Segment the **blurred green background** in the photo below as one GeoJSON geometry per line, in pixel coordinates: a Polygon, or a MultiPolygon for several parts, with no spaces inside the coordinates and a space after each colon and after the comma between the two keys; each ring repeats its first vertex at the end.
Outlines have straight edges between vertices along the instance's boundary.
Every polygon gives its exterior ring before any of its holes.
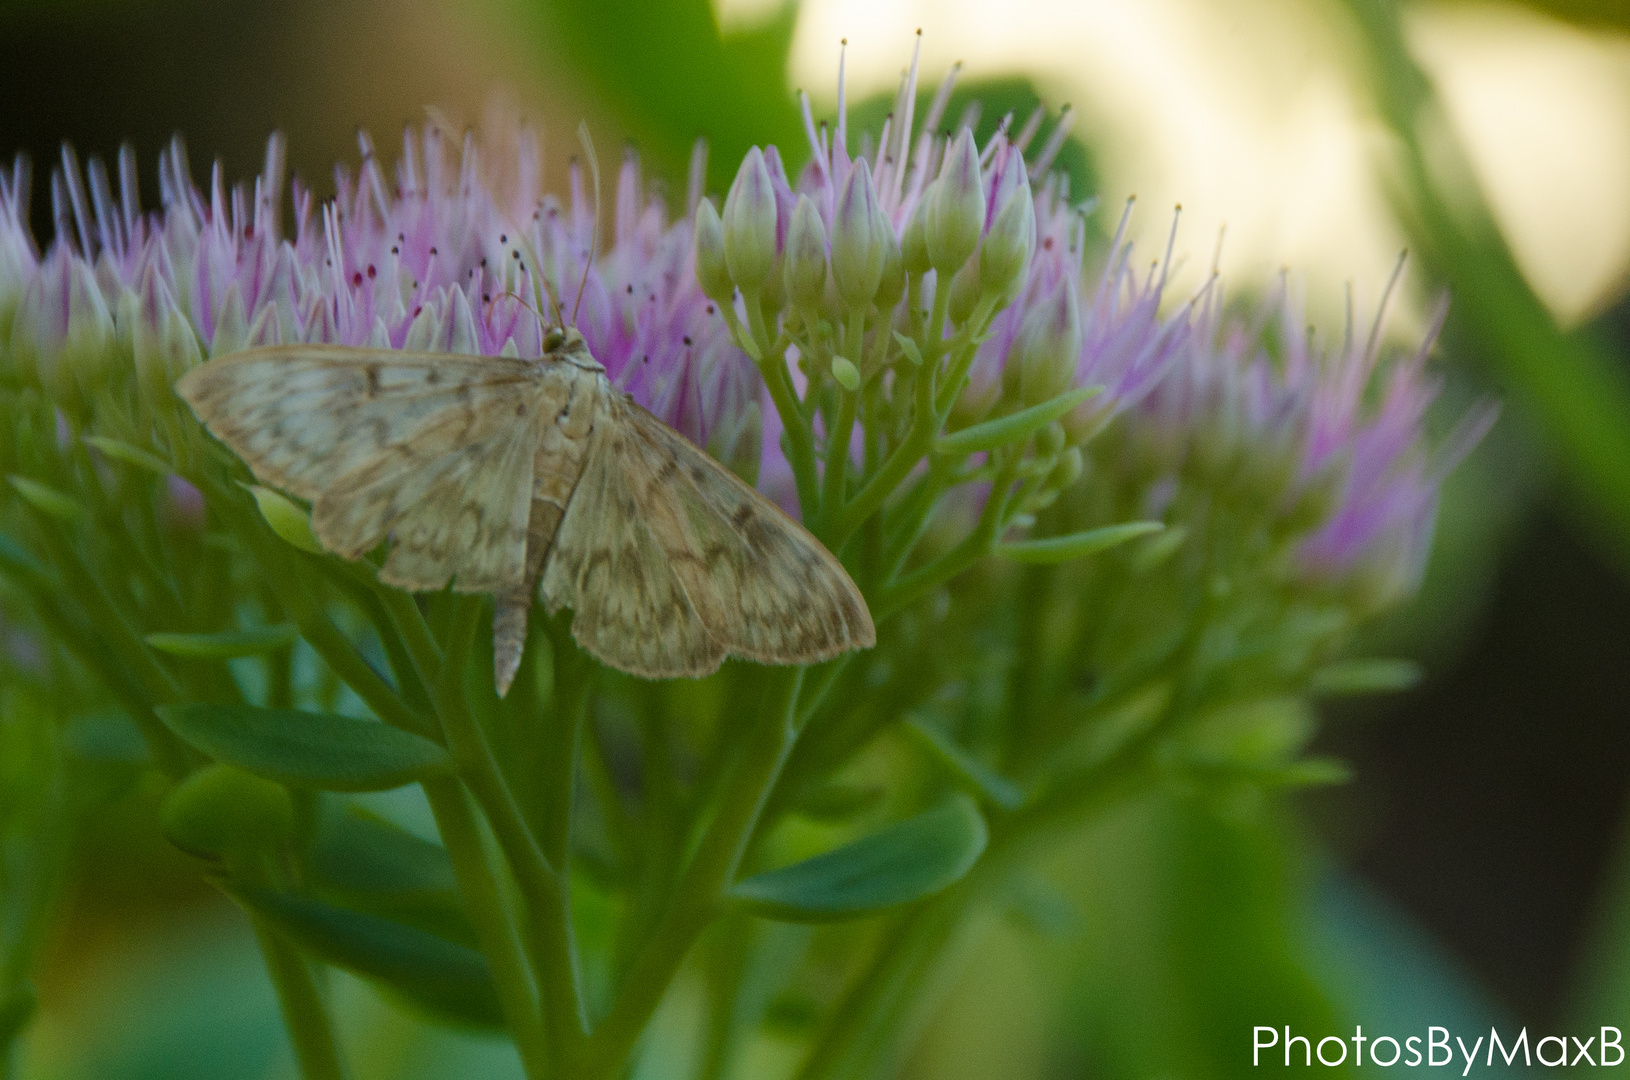
{"type": "MultiPolygon", "coordinates": [[[[1178,244],[1197,283],[1226,224],[1222,269],[1234,295],[1250,297],[1287,265],[1304,281],[1315,320],[1338,330],[1346,284],[1371,303],[1401,247],[1416,255],[1395,331],[1408,339],[1442,289],[1454,298],[1443,350],[1446,417],[1481,393],[1505,399],[1506,418],[1446,489],[1437,553],[1421,599],[1376,629],[1373,649],[1418,658],[1429,675],[1420,687],[1387,700],[1329,709],[1321,749],[1354,762],[1354,783],[1277,806],[1222,806],[1171,796],[1123,809],[1059,858],[1081,909],[984,925],[901,1073],[916,1077],[1209,1077],[1248,1073],[1253,1025],[1289,1026],[1304,1034],[1424,1034],[1428,1024],[1579,1034],[1630,1019],[1630,391],[1630,12],[1623,0],[1395,4],[1387,0],[806,0],[675,0],[335,0],[4,0],[0,15],[0,156],[25,151],[37,162],[35,232],[49,234],[43,173],[66,138],[84,155],[137,146],[150,199],[157,151],[174,130],[186,133],[196,169],[218,155],[230,179],[254,172],[270,129],[289,134],[293,166],[323,193],[333,160],[354,158],[359,124],[383,143],[430,104],[471,123],[493,108],[518,109],[538,121],[557,188],[581,116],[604,145],[633,142],[653,175],[678,187],[695,137],[711,143],[710,187],[722,192],[747,145],[773,141],[802,163],[795,87],[832,112],[839,39],[847,36],[850,99],[863,117],[878,118],[922,27],[925,82],[962,61],[964,97],[985,96],[987,131],[1005,110],[1072,103],[1081,119],[1064,164],[1111,209],[1136,193],[1139,242],[1163,244],[1174,202],[1185,206],[1178,244]]],[[[287,1048],[245,924],[151,828],[152,793],[137,788],[75,854],[79,868],[39,976],[42,1013],[25,1046],[25,1076],[173,1080],[287,1075],[287,1048]]],[[[436,1033],[349,983],[346,1029],[369,1076],[505,1076],[504,1048],[472,1037],[436,1033]]]]}

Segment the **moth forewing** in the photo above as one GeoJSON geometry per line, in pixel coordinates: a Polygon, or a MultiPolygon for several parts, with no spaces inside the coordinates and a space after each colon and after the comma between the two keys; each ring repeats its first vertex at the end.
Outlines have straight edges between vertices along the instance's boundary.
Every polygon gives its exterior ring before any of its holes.
{"type": "Polygon", "coordinates": [[[312,501],[314,534],[327,550],[355,559],[389,536],[392,543],[380,580],[410,590],[454,589],[495,594],[494,651],[496,688],[504,694],[519,664],[529,607],[540,587],[550,609],[573,609],[573,635],[584,648],[609,665],[650,679],[705,675],[730,654],[767,663],[810,663],[875,643],[874,629],[860,594],[835,558],[780,509],[610,385],[575,330],[549,332],[555,350],[536,360],[322,346],[272,347],[215,359],[187,374],[176,387],[209,430],[240,455],[258,479],[312,501]]]}

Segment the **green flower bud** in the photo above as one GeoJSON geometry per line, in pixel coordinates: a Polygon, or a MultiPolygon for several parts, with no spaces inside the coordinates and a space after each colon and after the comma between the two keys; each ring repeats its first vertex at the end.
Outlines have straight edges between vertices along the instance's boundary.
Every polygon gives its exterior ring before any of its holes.
{"type": "Polygon", "coordinates": [[[1053,295],[1027,313],[1018,334],[1004,374],[1018,378],[1016,387],[1010,381],[1006,389],[1025,407],[1038,404],[1054,397],[1068,389],[1074,377],[1080,353],[1082,335],[1078,302],[1074,290],[1066,280],[1053,295]]]}
{"type": "Polygon", "coordinates": [[[706,449],[710,455],[725,465],[750,486],[756,485],[762,458],[762,417],[759,403],[750,401],[738,409],[726,411],[722,421],[710,432],[706,449]]]}
{"type": "Polygon", "coordinates": [[[1021,156],[1014,154],[1012,167],[1017,173],[1015,186],[997,213],[980,249],[980,288],[985,295],[998,297],[1001,307],[1012,303],[1024,285],[1036,238],[1033,199],[1021,156]]]}
{"type": "Polygon", "coordinates": [[[694,237],[697,279],[704,295],[718,303],[730,303],[734,290],[725,253],[724,230],[719,216],[710,199],[702,199],[697,206],[694,223],[694,237]]]}
{"type": "Polygon", "coordinates": [[[878,227],[885,244],[885,256],[882,273],[875,301],[881,312],[888,313],[899,303],[905,292],[907,283],[900,243],[895,237],[892,225],[884,214],[878,213],[878,227]]]}
{"type": "Polygon", "coordinates": [[[283,786],[233,766],[216,763],[196,771],[172,789],[161,806],[161,827],[166,837],[179,848],[193,854],[211,858],[235,854],[250,854],[271,850],[290,841],[294,833],[294,808],[288,792],[283,786]]]}
{"type": "Polygon", "coordinates": [[[925,200],[925,243],[931,266],[942,275],[956,273],[974,252],[985,225],[985,198],[982,186],[978,151],[971,131],[965,128],[947,152],[939,177],[925,200]]]}
{"type": "Polygon", "coordinates": [[[850,309],[868,307],[875,297],[882,277],[887,250],[883,235],[888,230],[879,227],[880,211],[877,204],[868,165],[859,159],[854,165],[838,203],[834,218],[831,251],[832,274],[841,302],[850,309]]]}
{"type": "Polygon", "coordinates": [[[754,146],[745,157],[725,202],[723,218],[723,245],[730,276],[742,293],[758,293],[764,288],[775,268],[776,254],[776,203],[773,185],[761,151],[754,146]]]}
{"type": "Polygon", "coordinates": [[[203,353],[192,325],[180,311],[162,277],[150,266],[144,276],[134,304],[134,316],[131,326],[131,344],[139,389],[144,403],[154,416],[166,416],[178,409],[178,401],[171,388],[175,380],[203,361],[203,353]]]}
{"type": "Polygon", "coordinates": [[[1084,470],[1084,463],[1081,449],[1077,447],[1070,447],[1061,454],[1057,463],[1047,480],[1047,487],[1056,490],[1068,488],[1079,480],[1084,470]]]}
{"type": "Polygon", "coordinates": [[[312,532],[309,515],[286,497],[271,489],[256,485],[248,487],[263,517],[276,535],[293,546],[309,553],[320,554],[323,550],[312,532]]]}
{"type": "Polygon", "coordinates": [[[831,362],[831,372],[835,380],[846,390],[852,392],[858,391],[861,385],[861,375],[855,364],[846,358],[835,354],[831,362]]]}
{"type": "Polygon", "coordinates": [[[827,241],[825,228],[814,202],[806,195],[801,195],[792,216],[784,256],[784,274],[786,293],[795,306],[805,309],[814,309],[820,306],[824,297],[827,274],[827,241]]]}
{"type": "Polygon", "coordinates": [[[976,260],[967,262],[951,279],[948,303],[948,312],[953,323],[960,324],[964,322],[971,316],[979,297],[979,281],[978,264],[976,260]]]}
{"type": "MultiPolygon", "coordinates": [[[[927,194],[919,201],[901,237],[901,247],[903,268],[906,273],[915,276],[920,276],[931,269],[925,238],[925,207],[928,196],[927,194]]],[[[935,189],[936,181],[929,185],[927,191],[931,194],[935,189]]]]}

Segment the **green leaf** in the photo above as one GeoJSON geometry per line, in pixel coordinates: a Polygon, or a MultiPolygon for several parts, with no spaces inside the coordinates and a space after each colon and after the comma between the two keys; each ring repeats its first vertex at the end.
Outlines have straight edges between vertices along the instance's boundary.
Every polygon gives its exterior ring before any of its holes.
{"type": "Polygon", "coordinates": [[[960,793],[943,804],[835,850],[780,869],[765,872],[735,884],[730,894],[756,913],[779,920],[797,922],[829,921],[855,917],[929,897],[961,879],[983,852],[988,838],[985,822],[972,798],[960,793]]]}
{"type": "Polygon", "coordinates": [[[960,455],[990,450],[1020,441],[1065,415],[1103,390],[1102,386],[1089,386],[1068,391],[1050,400],[1009,415],[981,423],[935,439],[934,452],[945,456],[960,455]]]}
{"type": "Polygon", "coordinates": [[[1025,802],[1025,793],[1019,786],[971,755],[935,725],[920,718],[912,717],[905,722],[904,728],[951,776],[964,790],[1005,810],[1015,810],[1025,802]]]}
{"type": "Polygon", "coordinates": [[[98,436],[84,436],[82,440],[108,457],[162,476],[168,476],[176,471],[173,467],[163,459],[148,451],[113,438],[98,436]]]}
{"type": "Polygon", "coordinates": [[[1000,556],[1025,563],[1044,564],[1058,563],[1097,553],[1138,537],[1161,531],[1165,526],[1160,522],[1140,521],[1112,525],[1056,537],[997,544],[995,551],[1000,556]]]}
{"type": "Polygon", "coordinates": [[[7,477],[12,487],[30,504],[43,513],[61,520],[76,520],[82,516],[83,508],[71,497],[47,485],[22,476],[11,475],[7,477]]]}
{"type": "Polygon", "coordinates": [[[1332,696],[1357,694],[1398,692],[1410,689],[1419,683],[1423,675],[1419,665],[1411,661],[1398,659],[1356,659],[1328,665],[1314,672],[1310,680],[1310,688],[1317,694],[1332,696]]]}
{"type": "Polygon", "coordinates": [[[482,1027],[502,1027],[503,1021],[498,1000],[485,959],[477,951],[398,922],[267,889],[236,887],[233,895],[322,960],[380,982],[413,1003],[442,1017],[482,1027]]]}
{"type": "Polygon", "coordinates": [[[920,367],[923,362],[923,358],[915,340],[895,330],[893,336],[899,345],[902,352],[912,365],[920,367]]]}
{"type": "Polygon", "coordinates": [[[25,548],[8,537],[0,535],[0,569],[20,579],[27,585],[38,586],[48,583],[51,576],[50,569],[25,548]]]}
{"type": "Polygon", "coordinates": [[[145,636],[147,644],[167,654],[191,658],[214,659],[228,659],[275,651],[290,646],[297,637],[295,628],[287,623],[235,631],[205,634],[171,633],[156,633],[145,636]]]}
{"type": "Polygon", "coordinates": [[[156,712],[177,735],[214,758],[268,778],[296,786],[335,791],[376,791],[397,787],[413,781],[450,772],[453,764],[445,750],[428,740],[376,721],[361,720],[337,715],[239,705],[188,704],[159,707],[156,712]]]}
{"type": "Polygon", "coordinates": [[[449,940],[474,946],[476,939],[461,906],[450,858],[443,847],[418,837],[359,808],[349,807],[324,818],[314,845],[305,858],[308,878],[319,894],[352,909],[401,922],[449,940]]]}

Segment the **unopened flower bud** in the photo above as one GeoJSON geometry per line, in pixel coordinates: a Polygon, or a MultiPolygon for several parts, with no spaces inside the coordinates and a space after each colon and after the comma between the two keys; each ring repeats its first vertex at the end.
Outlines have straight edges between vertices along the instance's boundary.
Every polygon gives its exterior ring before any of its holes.
{"type": "Polygon", "coordinates": [[[1080,478],[1084,470],[1082,451],[1079,447],[1069,447],[1060,456],[1057,463],[1048,478],[1046,486],[1056,490],[1061,490],[1070,487],[1080,478]]]}
{"type": "Polygon", "coordinates": [[[695,212],[694,233],[697,278],[704,295],[718,303],[730,303],[734,289],[725,253],[724,230],[720,217],[709,199],[701,199],[695,212]]]}
{"type": "MultiPolygon", "coordinates": [[[[927,195],[919,202],[901,236],[902,263],[904,271],[912,276],[919,276],[927,272],[931,267],[925,240],[925,208],[927,195]]],[[[937,181],[929,185],[928,192],[932,192],[937,181]]]]}
{"type": "Polygon", "coordinates": [[[294,815],[292,799],[284,786],[230,765],[215,763],[194,772],[169,792],[161,807],[161,829],[174,845],[192,854],[213,858],[225,855],[250,854],[270,850],[288,842],[294,836],[294,815]]]}
{"type": "Polygon", "coordinates": [[[885,256],[882,274],[875,300],[880,311],[887,313],[897,305],[904,294],[907,284],[901,248],[890,222],[880,211],[878,217],[878,228],[885,243],[885,256]]]}
{"type": "Polygon", "coordinates": [[[314,554],[319,554],[323,551],[312,530],[309,515],[286,497],[271,489],[256,485],[249,488],[263,517],[274,533],[286,542],[299,549],[314,554]]]}
{"type": "Polygon", "coordinates": [[[861,383],[860,372],[854,363],[846,358],[835,354],[831,362],[831,372],[835,380],[846,390],[853,392],[859,390],[861,383]]]}
{"type": "Polygon", "coordinates": [[[725,202],[723,218],[723,245],[730,276],[742,293],[757,293],[763,289],[775,267],[776,251],[776,200],[772,181],[761,151],[754,146],[745,157],[725,202]]]}
{"type": "Polygon", "coordinates": [[[855,163],[838,203],[833,222],[831,263],[833,277],[841,302],[851,309],[869,307],[877,292],[882,276],[887,249],[879,224],[881,213],[877,205],[869,168],[863,159],[855,163]]]}
{"type": "Polygon", "coordinates": [[[950,281],[950,292],[948,300],[948,312],[953,323],[960,324],[966,321],[972,314],[979,297],[979,274],[977,261],[970,261],[959,270],[950,281]]]}
{"type": "Polygon", "coordinates": [[[784,276],[787,295],[795,306],[805,309],[818,309],[824,296],[827,274],[827,242],[825,228],[814,202],[806,195],[801,195],[792,217],[784,255],[784,276]]]}
{"type": "Polygon", "coordinates": [[[1025,284],[1028,268],[1035,245],[1035,218],[1032,194],[1021,157],[1015,153],[1011,167],[1018,172],[1015,185],[996,215],[980,249],[980,288],[985,295],[997,297],[1000,306],[1004,307],[1013,301],[1025,284]]]}
{"type": "Polygon", "coordinates": [[[157,415],[169,415],[177,406],[171,387],[175,379],[203,361],[203,355],[197,337],[190,323],[180,311],[162,277],[150,266],[145,274],[136,300],[131,331],[131,342],[139,388],[146,405],[157,415]]]}
{"type": "Polygon", "coordinates": [[[724,464],[749,485],[756,485],[762,458],[762,414],[758,402],[749,401],[738,408],[729,410],[709,434],[706,447],[709,455],[724,464]]]}
{"type": "Polygon", "coordinates": [[[925,243],[931,265],[942,275],[956,273],[974,252],[985,224],[985,197],[982,186],[978,151],[971,131],[965,128],[947,152],[939,177],[925,201],[925,243]]]}
{"type": "Polygon", "coordinates": [[[1026,314],[1009,358],[1009,368],[1017,371],[1017,397],[1022,405],[1028,407],[1050,399],[1067,390],[1074,376],[1079,357],[1082,335],[1078,302],[1074,291],[1066,278],[1050,297],[1026,314]]]}

